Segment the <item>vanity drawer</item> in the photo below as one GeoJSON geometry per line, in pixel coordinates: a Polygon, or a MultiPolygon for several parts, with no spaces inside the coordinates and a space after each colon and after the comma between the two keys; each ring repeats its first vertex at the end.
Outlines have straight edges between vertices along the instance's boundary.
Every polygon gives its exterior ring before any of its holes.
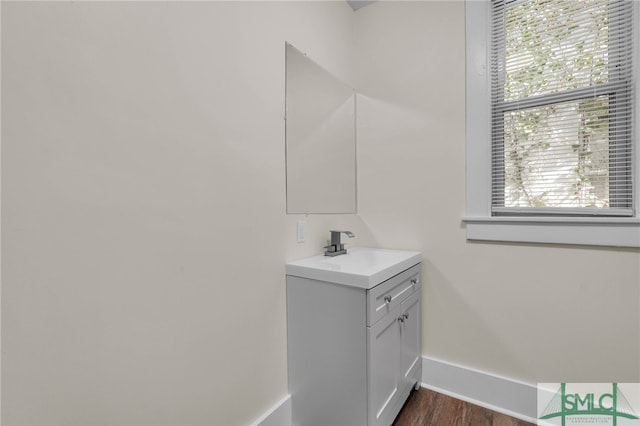
{"type": "Polygon", "coordinates": [[[379,320],[392,311],[404,300],[421,289],[420,277],[421,263],[412,267],[367,291],[367,325],[370,326],[374,324],[379,320]]]}

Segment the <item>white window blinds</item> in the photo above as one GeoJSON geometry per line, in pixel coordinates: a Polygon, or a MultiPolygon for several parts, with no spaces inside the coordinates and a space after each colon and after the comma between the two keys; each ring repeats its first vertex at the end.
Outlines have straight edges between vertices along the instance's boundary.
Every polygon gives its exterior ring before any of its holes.
{"type": "Polygon", "coordinates": [[[634,90],[633,85],[633,43],[637,35],[633,34],[633,2],[617,0],[493,0],[492,7],[491,73],[492,133],[492,215],[536,214],[549,215],[633,215],[632,167],[634,90]]]}

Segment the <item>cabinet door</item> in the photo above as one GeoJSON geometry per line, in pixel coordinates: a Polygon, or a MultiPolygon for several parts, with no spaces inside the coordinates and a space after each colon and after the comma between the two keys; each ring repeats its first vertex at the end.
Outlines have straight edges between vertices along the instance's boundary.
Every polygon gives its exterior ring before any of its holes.
{"type": "Polygon", "coordinates": [[[399,396],[401,383],[399,374],[401,346],[400,328],[398,318],[401,312],[397,309],[385,316],[375,324],[368,328],[368,354],[369,360],[368,364],[369,372],[369,400],[368,417],[370,426],[379,425],[387,426],[391,424],[396,414],[394,410],[396,401],[399,396]]]}
{"type": "Polygon", "coordinates": [[[421,290],[417,292],[402,302],[401,307],[400,320],[401,344],[402,347],[401,360],[402,384],[403,388],[407,385],[413,386],[417,381],[420,381],[421,361],[421,317],[420,296],[421,290]]]}

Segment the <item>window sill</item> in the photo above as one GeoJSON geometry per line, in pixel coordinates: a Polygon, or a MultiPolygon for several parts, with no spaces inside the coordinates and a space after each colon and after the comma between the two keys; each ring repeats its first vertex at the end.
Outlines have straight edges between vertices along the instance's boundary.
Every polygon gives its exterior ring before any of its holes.
{"type": "Polygon", "coordinates": [[[564,244],[628,247],[640,248],[640,218],[564,217],[466,217],[462,219],[466,226],[467,240],[474,240],[535,243],[564,244]]]}

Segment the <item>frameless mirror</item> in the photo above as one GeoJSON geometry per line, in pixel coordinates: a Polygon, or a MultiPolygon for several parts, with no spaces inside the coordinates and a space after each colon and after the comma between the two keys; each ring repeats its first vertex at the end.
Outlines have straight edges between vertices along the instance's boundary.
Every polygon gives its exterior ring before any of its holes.
{"type": "Polygon", "coordinates": [[[286,47],[286,159],[287,213],[292,214],[321,213],[356,213],[356,157],[355,134],[355,91],[287,42],[286,47]]]}

